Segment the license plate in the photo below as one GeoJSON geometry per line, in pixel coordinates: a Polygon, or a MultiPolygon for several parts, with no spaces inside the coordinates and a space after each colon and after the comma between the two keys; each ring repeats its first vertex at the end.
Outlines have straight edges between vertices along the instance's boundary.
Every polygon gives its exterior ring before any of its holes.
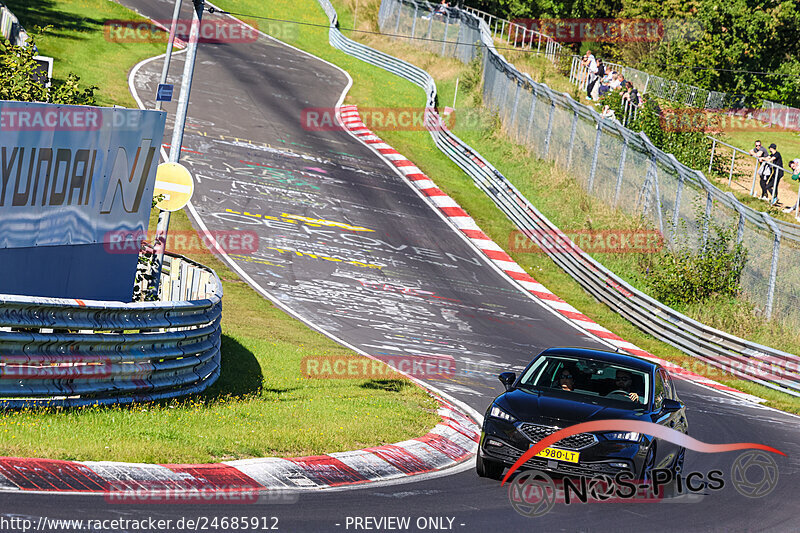
{"type": "Polygon", "coordinates": [[[578,463],[579,459],[580,453],[575,451],[571,451],[548,447],[536,454],[536,456],[572,463],[578,463]]]}

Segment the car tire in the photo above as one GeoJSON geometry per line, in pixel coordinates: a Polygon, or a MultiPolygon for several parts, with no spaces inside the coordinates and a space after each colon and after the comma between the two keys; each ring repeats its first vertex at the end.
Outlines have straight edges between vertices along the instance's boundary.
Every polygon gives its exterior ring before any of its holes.
{"type": "Polygon", "coordinates": [[[656,460],[656,446],[654,442],[649,448],[645,458],[642,464],[642,468],[639,474],[638,478],[643,482],[652,483],[652,470],[654,469],[656,460]]]}
{"type": "Polygon", "coordinates": [[[503,463],[483,458],[479,452],[476,456],[476,471],[479,477],[483,477],[497,480],[501,479],[505,467],[503,463]]]}

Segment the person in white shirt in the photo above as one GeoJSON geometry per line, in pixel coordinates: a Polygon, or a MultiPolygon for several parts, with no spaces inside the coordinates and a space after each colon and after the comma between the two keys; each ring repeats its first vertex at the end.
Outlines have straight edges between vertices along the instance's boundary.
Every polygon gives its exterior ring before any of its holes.
{"type": "Polygon", "coordinates": [[[587,88],[587,99],[592,100],[591,95],[598,78],[597,74],[598,68],[597,62],[591,50],[588,49],[581,63],[588,69],[587,88]]]}

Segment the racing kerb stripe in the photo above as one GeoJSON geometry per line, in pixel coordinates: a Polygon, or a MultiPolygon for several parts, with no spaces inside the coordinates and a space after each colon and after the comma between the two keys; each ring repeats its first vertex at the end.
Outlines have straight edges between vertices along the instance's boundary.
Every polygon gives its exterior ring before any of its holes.
{"type": "MultiPolygon", "coordinates": [[[[528,274],[498,245],[493,241],[479,228],[475,222],[456,202],[437,187],[433,180],[396,150],[387,144],[364,124],[355,105],[346,105],[339,108],[339,112],[345,127],[359,139],[370,147],[375,149],[404,175],[410,183],[422,192],[433,206],[440,210],[484,255],[517,284],[577,326],[601,338],[619,349],[662,365],[676,378],[696,383],[731,394],[742,399],[758,403],[763,400],[709,379],[656,356],[623,339],[594,321],[560,298],[528,274]]],[[[483,166],[482,161],[473,155],[473,161],[483,166]]]]}
{"type": "Polygon", "coordinates": [[[447,468],[473,456],[477,449],[480,430],[474,422],[440,397],[435,397],[441,421],[426,435],[403,442],[366,449],[305,457],[282,458],[268,457],[207,464],[144,464],[113,462],[83,462],[27,458],[0,457],[0,491],[30,491],[104,493],[110,501],[134,503],[148,495],[159,494],[164,502],[172,495],[177,502],[193,495],[199,499],[207,498],[209,493],[253,493],[278,489],[295,490],[315,490],[341,486],[397,479],[447,468]]]}

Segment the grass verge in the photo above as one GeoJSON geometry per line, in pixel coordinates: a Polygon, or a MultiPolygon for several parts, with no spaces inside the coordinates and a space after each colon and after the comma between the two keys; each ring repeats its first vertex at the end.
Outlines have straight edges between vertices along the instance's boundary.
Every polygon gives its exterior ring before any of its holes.
{"type": "MultiPolygon", "coordinates": [[[[207,392],[188,399],[115,408],[45,409],[0,412],[0,449],[3,455],[75,460],[97,460],[168,463],[207,462],[265,456],[297,456],[342,451],[400,441],[427,433],[439,421],[434,400],[409,380],[390,375],[385,380],[349,380],[303,379],[300,362],[307,356],[355,356],[351,352],[292,318],[256,293],[212,254],[195,253],[188,256],[214,269],[223,281],[224,298],[221,378],[207,392]]],[[[55,25],[51,33],[39,42],[40,52],[60,58],[75,71],[91,84],[102,84],[103,101],[135,106],[127,88],[127,69],[107,69],[108,64],[132,66],[141,59],[163,52],[162,45],[125,46],[103,41],[103,17],[130,19],[136,14],[105,0],[87,0],[80,2],[46,2],[16,12],[26,26],[47,23],[55,25]],[[59,23],[62,7],[65,24],[59,23]],[[26,13],[39,22],[26,20],[26,13]]],[[[188,216],[180,211],[172,216],[171,231],[192,230],[188,216]]]]}
{"type": "MultiPolygon", "coordinates": [[[[427,132],[386,130],[376,132],[395,148],[412,160],[444,190],[465,208],[487,234],[509,251],[514,259],[536,279],[555,291],[564,299],[599,323],[646,350],[696,372],[767,400],[767,405],[793,412],[800,412],[800,400],[747,381],[740,380],[696,360],[642,332],[606,306],[596,301],[544,254],[515,251],[506,246],[515,228],[484,194],[472,185],[471,180],[434,146],[427,132]]],[[[548,163],[536,158],[523,147],[507,141],[494,120],[487,115],[483,128],[455,132],[499,168],[544,214],[562,228],[611,229],[640,228],[642,223],[609,208],[589,196],[570,176],[548,163]]],[[[346,102],[366,106],[425,106],[424,92],[409,82],[355,59],[328,46],[327,29],[301,25],[298,31],[302,37],[288,42],[340,66],[349,72],[355,82],[346,102]]],[[[438,57],[401,41],[368,34],[356,33],[349,35],[366,44],[406,60],[428,71],[437,81],[440,103],[452,103],[456,79],[471,79],[468,67],[457,61],[438,57]]],[[[327,18],[314,0],[275,1],[266,7],[256,0],[219,0],[222,8],[251,15],[325,24],[327,18]]],[[[357,30],[376,31],[379,1],[375,0],[345,0],[334,2],[343,27],[350,27],[357,9],[357,30]]],[[[744,326],[753,328],[750,338],[762,335],[767,344],[779,344],[779,348],[797,350],[800,340],[794,332],[782,330],[779,325],[763,327],[751,315],[744,326]]],[[[464,93],[464,84],[459,87],[459,109],[474,107],[476,97],[464,93]]],[[[622,257],[618,263],[603,257],[612,269],[622,268],[633,259],[622,257]]],[[[726,321],[736,322],[735,313],[730,312],[711,326],[726,321]]],[[[725,302],[735,307],[737,313],[744,313],[738,302],[725,302]]]]}

